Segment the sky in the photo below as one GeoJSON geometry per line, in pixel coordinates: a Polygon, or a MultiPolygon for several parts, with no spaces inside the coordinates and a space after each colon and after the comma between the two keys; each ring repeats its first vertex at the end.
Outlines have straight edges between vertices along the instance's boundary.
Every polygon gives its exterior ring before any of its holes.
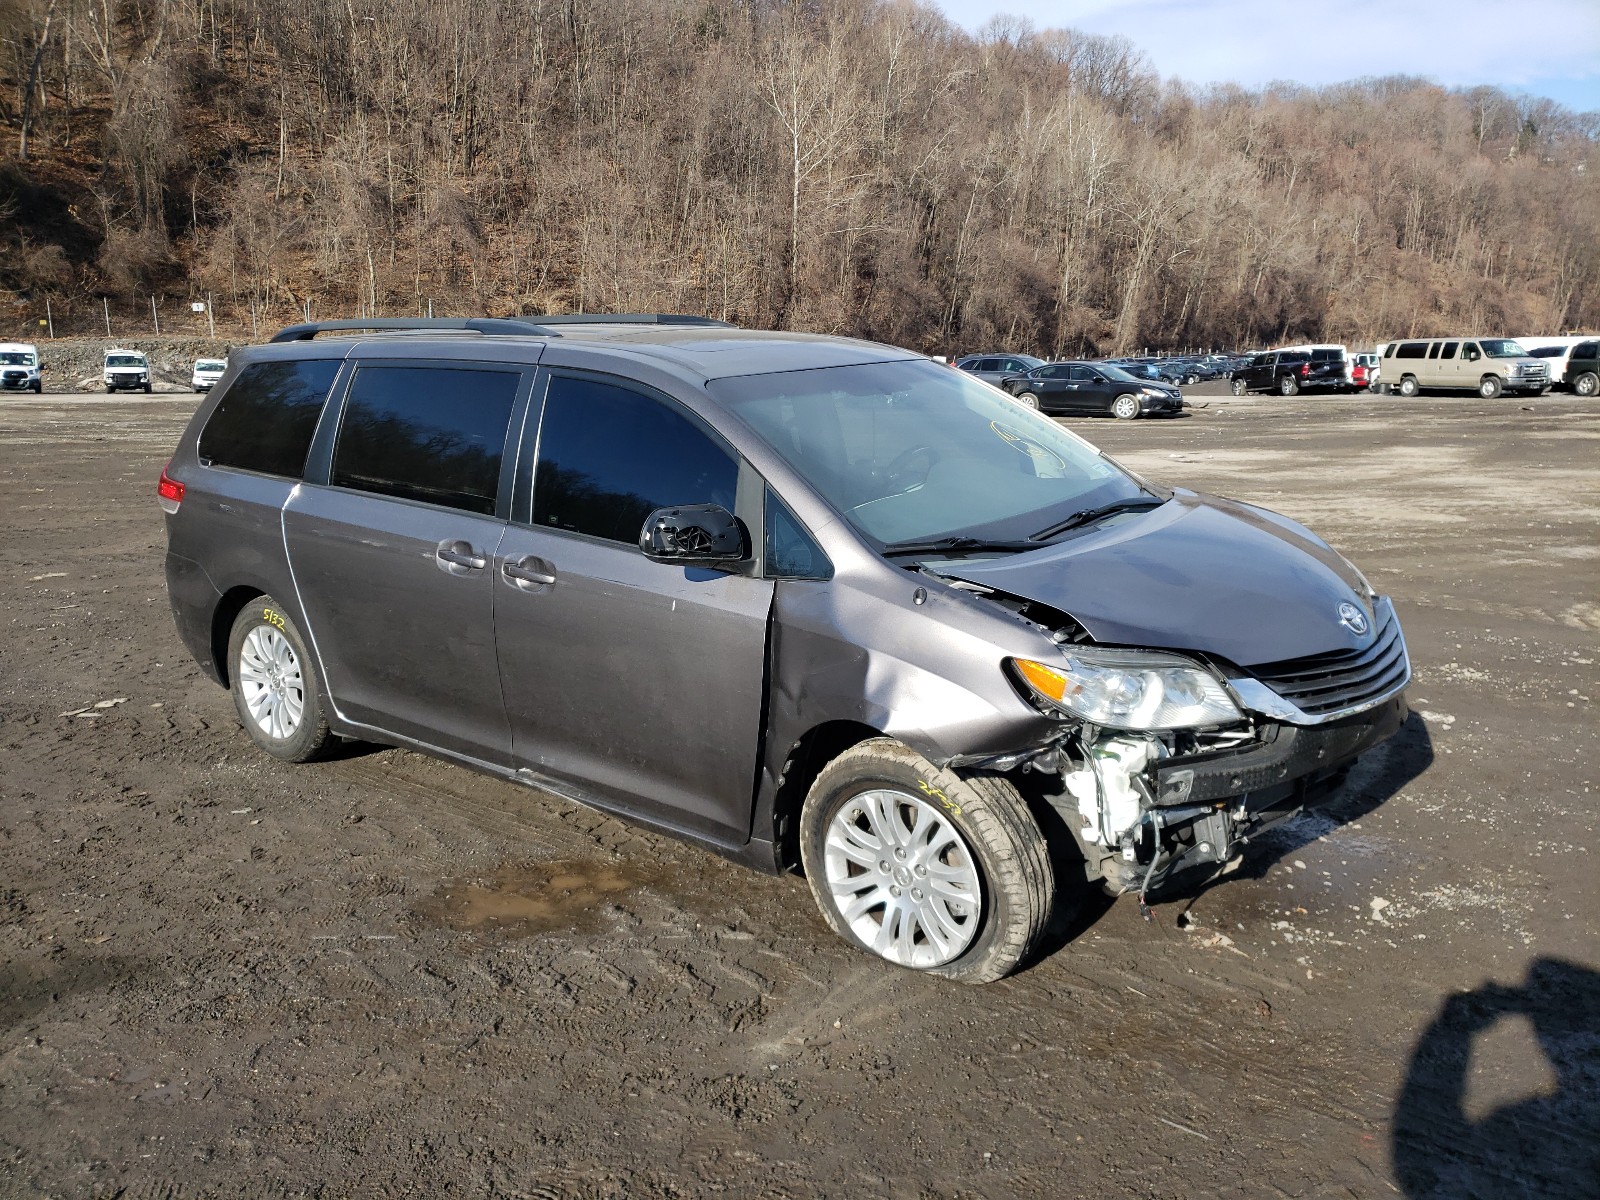
{"type": "Polygon", "coordinates": [[[1488,84],[1552,99],[1578,112],[1600,111],[1600,0],[1248,0],[934,0],[952,21],[973,32],[997,13],[1026,17],[1038,28],[1070,28],[1090,33],[1127,36],[1163,76],[1201,84],[1232,82],[1252,89],[1279,79],[1320,86],[1372,75],[1404,74],[1426,77],[1450,88],[1488,84]]]}

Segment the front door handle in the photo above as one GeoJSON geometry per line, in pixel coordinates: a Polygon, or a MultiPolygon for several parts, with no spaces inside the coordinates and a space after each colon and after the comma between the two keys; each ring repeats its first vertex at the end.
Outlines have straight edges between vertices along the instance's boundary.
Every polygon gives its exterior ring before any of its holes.
{"type": "Polygon", "coordinates": [[[461,575],[469,571],[483,570],[487,565],[488,561],[486,556],[476,551],[468,541],[460,539],[449,539],[438,543],[435,552],[435,557],[440,568],[450,574],[461,575]]]}
{"type": "Polygon", "coordinates": [[[558,580],[553,566],[544,560],[535,556],[524,556],[514,561],[508,560],[502,564],[502,573],[506,579],[520,587],[552,585],[558,580]]]}

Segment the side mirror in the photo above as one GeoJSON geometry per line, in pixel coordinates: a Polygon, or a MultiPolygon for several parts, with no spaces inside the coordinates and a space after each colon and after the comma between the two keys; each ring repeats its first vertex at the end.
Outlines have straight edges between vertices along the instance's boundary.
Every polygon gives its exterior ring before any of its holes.
{"type": "Polygon", "coordinates": [[[750,542],[744,527],[732,513],[718,504],[699,504],[657,509],[646,518],[639,539],[640,548],[651,561],[688,566],[727,567],[750,558],[750,542]]]}

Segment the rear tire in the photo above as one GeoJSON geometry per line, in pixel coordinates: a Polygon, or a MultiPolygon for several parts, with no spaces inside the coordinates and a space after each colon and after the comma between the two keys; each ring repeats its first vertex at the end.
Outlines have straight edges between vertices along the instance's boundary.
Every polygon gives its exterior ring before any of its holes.
{"type": "Polygon", "coordinates": [[[1592,397],[1600,393],[1600,376],[1593,372],[1583,372],[1573,380],[1572,389],[1575,394],[1584,397],[1592,397]]]}
{"type": "Polygon", "coordinates": [[[1490,374],[1482,377],[1478,386],[1478,394],[1485,399],[1495,399],[1502,393],[1503,385],[1499,376],[1490,374]]]}
{"type": "Polygon", "coordinates": [[[1279,387],[1280,394],[1286,397],[1295,396],[1300,390],[1299,383],[1293,375],[1285,375],[1280,378],[1279,387]]]}
{"type": "Polygon", "coordinates": [[[1399,385],[1399,394],[1405,397],[1414,397],[1418,394],[1419,388],[1417,381],[1414,376],[1406,375],[1401,378],[1399,385]]]}
{"type": "Polygon", "coordinates": [[[986,775],[964,777],[937,767],[898,740],[879,738],[858,744],[832,761],[814,782],[801,813],[800,838],[803,866],[814,897],[828,925],[845,940],[889,962],[966,983],[989,983],[1011,972],[1035,946],[1052,908],[1055,884],[1045,840],[1023,797],[1007,779],[986,775]]]}
{"type": "Polygon", "coordinates": [[[331,738],[321,702],[319,682],[313,662],[298,627],[271,596],[257,596],[239,613],[230,631],[227,662],[229,684],[240,720],[252,740],[268,754],[285,761],[298,763],[313,760],[323,752],[331,738]]]}
{"type": "Polygon", "coordinates": [[[1037,410],[1040,408],[1039,399],[1034,393],[1024,391],[1015,397],[1019,403],[1026,407],[1037,410]]]}

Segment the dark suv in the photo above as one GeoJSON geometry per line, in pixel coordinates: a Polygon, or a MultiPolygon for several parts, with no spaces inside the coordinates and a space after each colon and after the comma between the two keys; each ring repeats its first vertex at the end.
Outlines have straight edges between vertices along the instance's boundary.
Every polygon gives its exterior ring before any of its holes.
{"type": "Polygon", "coordinates": [[[859,947],[894,963],[972,982],[999,978],[1029,954],[1071,875],[1123,892],[1192,886],[1222,871],[1258,832],[1326,795],[1353,758],[1400,726],[1410,667],[1393,609],[1346,560],[1301,526],[1265,510],[1147,482],[991,387],[904,350],[843,338],[747,331],[688,317],[578,317],[506,321],[335,323],[287,328],[269,345],[240,349],[182,437],[158,487],[168,526],[167,581],[180,635],[205,670],[230,689],[246,732],[269,755],[303,762],[338,737],[413,747],[648,823],[770,872],[802,867],[827,924],[859,947]]]}

